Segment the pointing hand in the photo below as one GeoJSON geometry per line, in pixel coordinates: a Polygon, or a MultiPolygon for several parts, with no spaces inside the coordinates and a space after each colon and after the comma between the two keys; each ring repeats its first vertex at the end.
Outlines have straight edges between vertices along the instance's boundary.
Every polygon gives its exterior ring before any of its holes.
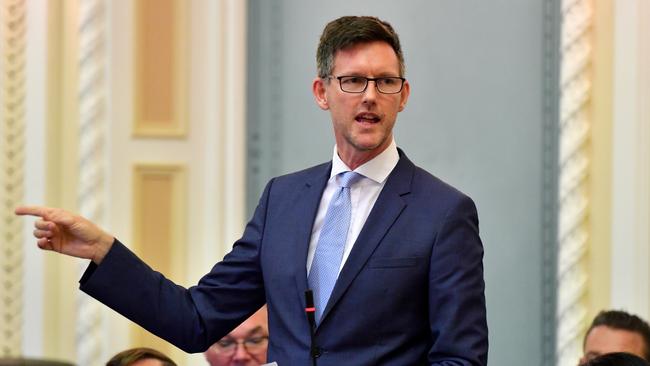
{"type": "Polygon", "coordinates": [[[89,259],[99,265],[113,244],[114,238],[96,225],[83,217],[71,213],[62,209],[37,206],[23,206],[15,208],[15,215],[29,215],[41,218],[35,222],[34,235],[37,239],[38,246],[42,249],[49,250],[76,257],[89,259]]]}

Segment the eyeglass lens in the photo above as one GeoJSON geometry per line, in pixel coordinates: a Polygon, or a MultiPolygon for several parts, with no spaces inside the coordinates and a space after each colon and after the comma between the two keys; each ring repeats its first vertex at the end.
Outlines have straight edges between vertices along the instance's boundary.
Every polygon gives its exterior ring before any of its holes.
{"type": "Polygon", "coordinates": [[[370,78],[355,76],[340,76],[342,77],[337,77],[342,91],[352,93],[360,93],[365,91],[368,86],[369,81],[374,81],[377,89],[380,93],[391,94],[399,93],[403,86],[404,79],[397,77],[370,78]]]}

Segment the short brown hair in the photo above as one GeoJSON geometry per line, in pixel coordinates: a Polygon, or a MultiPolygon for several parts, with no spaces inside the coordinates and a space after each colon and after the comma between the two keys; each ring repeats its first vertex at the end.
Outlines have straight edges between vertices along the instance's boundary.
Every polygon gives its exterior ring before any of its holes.
{"type": "Polygon", "coordinates": [[[324,78],[330,75],[334,66],[334,56],[337,51],[360,43],[365,43],[377,41],[382,41],[388,43],[393,49],[399,61],[400,76],[404,76],[405,72],[404,58],[401,47],[398,35],[390,24],[375,17],[367,16],[344,16],[329,22],[325,27],[321,36],[317,51],[317,60],[318,76],[324,78]]]}
{"type": "Polygon", "coordinates": [[[598,326],[605,326],[614,329],[627,331],[637,333],[642,337],[644,345],[644,357],[646,361],[650,361],[650,325],[645,321],[639,317],[621,310],[606,310],[600,312],[594,319],[587,332],[585,338],[585,343],[588,336],[593,329],[598,326]]]}
{"type": "Polygon", "coordinates": [[[106,366],[129,366],[138,361],[146,359],[153,359],[160,360],[164,366],[177,366],[175,362],[159,351],[150,348],[146,348],[135,348],[123,351],[112,357],[106,364],[106,366]]]}
{"type": "Polygon", "coordinates": [[[650,365],[647,361],[642,358],[632,354],[628,353],[620,352],[610,353],[598,356],[585,364],[585,366],[648,366],[650,365]]]}

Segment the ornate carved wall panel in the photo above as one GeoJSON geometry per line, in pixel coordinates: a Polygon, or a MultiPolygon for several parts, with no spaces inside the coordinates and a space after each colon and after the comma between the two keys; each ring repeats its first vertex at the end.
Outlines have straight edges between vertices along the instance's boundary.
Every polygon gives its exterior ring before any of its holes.
{"type": "Polygon", "coordinates": [[[581,355],[583,330],[585,326],[587,313],[586,300],[588,284],[588,274],[586,270],[586,259],[589,242],[588,213],[589,204],[588,175],[590,160],[590,137],[591,117],[589,113],[592,83],[590,71],[592,46],[591,29],[593,12],[591,0],[563,0],[562,5],[561,72],[560,127],[558,220],[557,299],[557,330],[556,339],[557,365],[562,366],[573,366],[581,355]]]}
{"type": "MultiPolygon", "coordinates": [[[[78,148],[78,174],[77,203],[80,214],[101,226],[105,226],[107,211],[106,199],[107,193],[106,163],[107,159],[106,144],[106,110],[107,106],[105,72],[106,74],[106,5],[104,0],[80,0],[79,5],[79,15],[78,104],[79,111],[78,148]]],[[[101,365],[108,354],[103,340],[105,333],[102,314],[106,310],[101,304],[82,292],[77,292],[77,314],[76,341],[77,363],[81,365],[101,365]]],[[[89,264],[84,261],[79,264],[79,272],[83,273],[89,264]]]]}
{"type": "Polygon", "coordinates": [[[13,214],[14,207],[22,203],[23,198],[25,126],[25,53],[26,13],[24,0],[2,0],[0,4],[0,90],[0,260],[0,356],[20,356],[22,349],[23,305],[23,243],[22,239],[23,220],[13,214]]]}

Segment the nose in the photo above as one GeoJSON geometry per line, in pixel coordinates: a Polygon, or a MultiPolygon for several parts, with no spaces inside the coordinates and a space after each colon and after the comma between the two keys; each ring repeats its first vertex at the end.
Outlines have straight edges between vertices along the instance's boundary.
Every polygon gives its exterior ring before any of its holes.
{"type": "Polygon", "coordinates": [[[377,88],[376,81],[374,80],[369,80],[366,89],[363,93],[363,102],[366,103],[374,103],[376,99],[378,91],[377,88]]]}
{"type": "Polygon", "coordinates": [[[238,362],[251,360],[251,356],[250,355],[247,351],[242,343],[238,343],[237,346],[235,353],[233,357],[233,361],[240,361],[238,362]]]}

